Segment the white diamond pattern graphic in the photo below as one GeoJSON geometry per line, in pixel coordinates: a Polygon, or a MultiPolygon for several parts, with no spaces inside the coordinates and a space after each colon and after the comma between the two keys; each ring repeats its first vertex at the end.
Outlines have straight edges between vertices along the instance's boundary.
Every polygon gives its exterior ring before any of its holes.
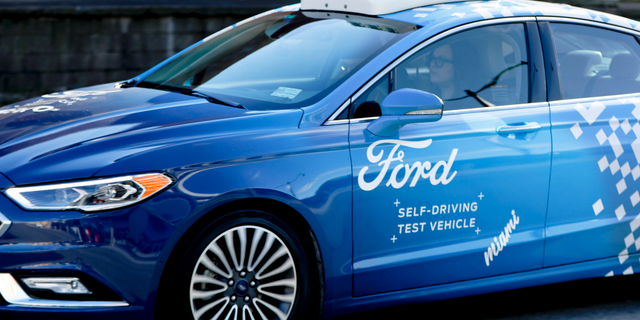
{"type": "Polygon", "coordinates": [[[600,198],[597,202],[592,205],[592,207],[596,216],[604,210],[604,207],[602,202],[600,198]]]}
{"type": "Polygon", "coordinates": [[[614,273],[612,269],[611,271],[606,274],[605,277],[613,277],[614,275],[614,273]]]}
{"type": "Polygon", "coordinates": [[[619,221],[626,215],[626,212],[623,205],[620,205],[615,211],[615,213],[619,221]]]}
{"type": "Polygon", "coordinates": [[[618,257],[621,265],[622,264],[628,259],[628,249],[625,248],[622,252],[619,253],[618,257]]]}
{"type": "Polygon", "coordinates": [[[617,159],[610,163],[610,168],[612,175],[613,175],[619,171],[620,170],[620,166],[618,161],[617,159]]]}
{"type": "Polygon", "coordinates": [[[512,12],[505,8],[501,13],[504,17],[510,17],[514,16],[512,12]]]}
{"type": "Polygon", "coordinates": [[[632,127],[632,131],[633,130],[635,135],[638,137],[640,136],[640,124],[638,123],[637,123],[632,127]]]}
{"type": "Polygon", "coordinates": [[[613,131],[617,130],[617,129],[620,125],[620,123],[618,119],[614,116],[610,119],[609,124],[613,131]]]}
{"type": "Polygon", "coordinates": [[[477,8],[479,9],[472,10],[478,13],[485,19],[490,19],[495,18],[494,15],[489,12],[489,10],[482,8],[477,8]]]}
{"type": "MultiPolygon", "coordinates": [[[[595,136],[600,146],[608,142],[615,157],[610,156],[609,150],[603,150],[602,158],[597,161],[598,167],[603,174],[608,168],[615,181],[616,190],[621,197],[624,192],[625,197],[630,194],[629,199],[630,203],[623,199],[616,200],[607,190],[607,195],[593,203],[592,208],[596,217],[605,209],[603,201],[608,203],[607,213],[602,219],[610,219],[611,201],[619,204],[614,211],[616,218],[620,221],[624,220],[629,222],[631,233],[623,237],[625,249],[618,254],[619,262],[622,266],[629,258],[629,251],[632,245],[636,245],[633,253],[640,252],[640,237],[636,238],[634,232],[640,228],[640,216],[636,208],[640,202],[640,191],[635,184],[627,185],[626,177],[631,175],[634,182],[640,178],[640,122],[635,120],[640,120],[640,98],[631,98],[608,101],[613,103],[611,113],[615,113],[605,125],[604,118],[597,122],[607,107],[603,102],[597,101],[593,103],[577,104],[573,106],[589,125],[596,124],[597,130],[595,136]],[[633,105],[632,117],[620,117],[625,112],[629,112],[628,106],[633,105]],[[632,130],[636,138],[626,137],[632,130]],[[615,178],[619,171],[622,179],[615,178]],[[629,186],[632,192],[625,193],[629,186]],[[633,156],[627,153],[633,150],[633,156]],[[607,124],[613,131],[608,131],[607,124]],[[635,162],[631,159],[635,158],[635,162]]],[[[584,122],[577,122],[570,127],[570,131],[576,140],[589,130],[584,122]]],[[[624,270],[612,270],[605,275],[610,276],[617,274],[631,275],[635,273],[634,268],[627,263],[624,270]]],[[[607,16],[602,15],[603,20],[607,16]]]]}
{"type": "Polygon", "coordinates": [[[618,194],[622,194],[627,188],[626,181],[625,183],[624,177],[623,179],[619,181],[616,185],[616,188],[618,192],[618,194]]]}
{"type": "Polygon", "coordinates": [[[536,13],[536,12],[540,10],[537,7],[533,6],[525,6],[526,10],[527,10],[532,14],[536,13]]]}
{"type": "Polygon", "coordinates": [[[629,133],[631,130],[631,126],[627,118],[622,122],[621,127],[621,128],[625,134],[625,135],[629,133]]]}
{"type": "Polygon", "coordinates": [[[640,228],[640,215],[639,215],[630,222],[630,227],[632,232],[633,232],[638,229],[639,226],[640,228]]]}
{"type": "MultiPolygon", "coordinates": [[[[604,156],[598,161],[598,165],[599,167],[601,172],[603,172],[609,167],[609,163],[606,156],[604,156]]],[[[640,167],[639,170],[640,171],[640,167]]],[[[640,174],[640,172],[638,173],[640,174]]]]}
{"type": "Polygon", "coordinates": [[[640,178],[640,165],[636,165],[631,171],[632,175],[634,181],[640,178]]]}
{"type": "Polygon", "coordinates": [[[606,108],[606,106],[600,102],[596,100],[588,109],[578,102],[574,107],[583,117],[589,124],[589,125],[593,124],[600,115],[606,108]]]}
{"type": "Polygon", "coordinates": [[[637,139],[631,143],[631,146],[637,161],[640,163],[640,139],[637,139]]]}
{"type": "Polygon", "coordinates": [[[607,137],[606,135],[602,129],[600,129],[596,135],[596,137],[600,145],[605,144],[603,143],[607,141],[607,137]]]}
{"type": "Polygon", "coordinates": [[[632,112],[632,115],[638,120],[640,120],[640,107],[636,101],[632,101],[635,100],[639,100],[636,98],[632,98],[634,99],[630,99],[632,103],[634,103],[636,106],[632,112]]]}
{"type": "Polygon", "coordinates": [[[624,238],[624,240],[626,247],[627,248],[631,247],[635,242],[635,239],[633,233],[630,233],[629,235],[624,238]]]}
{"type": "Polygon", "coordinates": [[[631,169],[629,164],[627,161],[620,169],[623,176],[625,178],[631,173],[631,169]]]}
{"type": "Polygon", "coordinates": [[[438,4],[440,5],[435,5],[435,6],[440,8],[442,10],[449,10],[456,7],[456,5],[444,4],[438,4]]]}
{"type": "Polygon", "coordinates": [[[610,135],[608,139],[610,143],[616,157],[617,159],[621,155],[623,154],[624,150],[615,132],[610,135]]]}
{"type": "Polygon", "coordinates": [[[575,124],[575,125],[570,128],[572,129],[570,129],[575,138],[576,139],[577,139],[581,136],[583,132],[578,123],[575,124]]]}
{"type": "Polygon", "coordinates": [[[633,207],[635,207],[640,201],[640,193],[637,191],[635,191],[630,197],[631,202],[633,207]]]}

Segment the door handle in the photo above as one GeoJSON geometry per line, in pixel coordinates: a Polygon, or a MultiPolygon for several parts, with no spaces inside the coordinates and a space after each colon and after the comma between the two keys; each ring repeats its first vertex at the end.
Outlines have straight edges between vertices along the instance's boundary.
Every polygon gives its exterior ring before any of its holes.
{"type": "Polygon", "coordinates": [[[541,125],[536,122],[527,122],[523,123],[513,124],[500,126],[495,129],[498,134],[504,135],[522,133],[529,133],[537,131],[541,129],[541,125]]]}

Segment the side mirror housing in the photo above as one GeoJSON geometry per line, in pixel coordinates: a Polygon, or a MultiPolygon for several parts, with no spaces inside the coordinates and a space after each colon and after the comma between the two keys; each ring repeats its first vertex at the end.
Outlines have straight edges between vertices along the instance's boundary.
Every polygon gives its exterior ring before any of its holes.
{"type": "Polygon", "coordinates": [[[443,108],[443,103],[441,99],[433,94],[419,90],[406,88],[391,92],[383,101],[381,106],[382,116],[368,125],[367,130],[377,136],[385,137],[392,136],[401,128],[406,124],[438,121],[442,118],[443,108]]]}

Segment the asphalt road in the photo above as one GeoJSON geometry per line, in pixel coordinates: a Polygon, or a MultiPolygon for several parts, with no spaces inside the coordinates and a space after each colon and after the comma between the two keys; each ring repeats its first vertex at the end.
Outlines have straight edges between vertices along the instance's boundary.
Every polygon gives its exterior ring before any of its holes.
{"type": "Polygon", "coordinates": [[[600,319],[615,320],[640,319],[640,275],[603,278],[571,282],[510,291],[445,301],[404,306],[343,316],[334,320],[407,319],[496,319],[505,320],[560,319],[593,320],[600,319]]]}

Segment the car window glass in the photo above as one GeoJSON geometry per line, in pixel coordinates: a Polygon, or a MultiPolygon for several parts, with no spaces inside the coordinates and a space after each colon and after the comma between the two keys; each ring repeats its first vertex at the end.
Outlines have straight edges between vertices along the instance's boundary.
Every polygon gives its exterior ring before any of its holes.
{"type": "Polygon", "coordinates": [[[568,99],[640,92],[640,60],[638,54],[640,50],[640,46],[634,37],[630,35],[600,28],[562,23],[552,23],[552,32],[558,56],[559,68],[563,91],[563,98],[568,99]]]}
{"type": "Polygon", "coordinates": [[[351,106],[349,106],[343,110],[335,119],[336,120],[344,120],[349,119],[350,112],[351,108],[351,106]]]}
{"type": "Polygon", "coordinates": [[[368,89],[364,94],[360,95],[353,104],[353,111],[352,118],[363,118],[380,116],[381,112],[380,105],[382,102],[390,92],[390,75],[388,74],[384,76],[368,89]]]}
{"type": "Polygon", "coordinates": [[[528,58],[524,26],[520,24],[502,24],[465,31],[431,44],[408,59],[397,67],[395,89],[412,88],[434,93],[443,100],[445,110],[462,109],[524,103],[529,102],[529,77],[528,58]]]}
{"type": "Polygon", "coordinates": [[[141,87],[166,89],[181,92],[193,90],[224,100],[236,102],[251,110],[269,110],[299,108],[308,106],[321,100],[371,60],[398,41],[417,30],[418,26],[403,22],[374,17],[306,12],[275,12],[236,26],[213,36],[192,49],[157,69],[140,83],[141,87]]]}

